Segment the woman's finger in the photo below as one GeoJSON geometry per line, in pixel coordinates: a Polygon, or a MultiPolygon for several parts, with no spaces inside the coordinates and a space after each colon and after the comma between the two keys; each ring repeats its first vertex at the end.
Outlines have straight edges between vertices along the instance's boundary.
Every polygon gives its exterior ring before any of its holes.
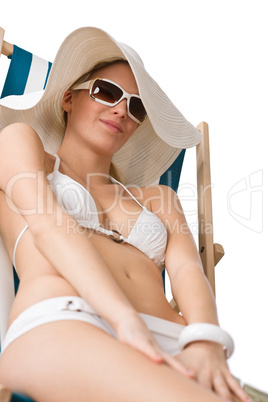
{"type": "Polygon", "coordinates": [[[227,401],[233,401],[232,394],[228,385],[221,373],[222,372],[216,371],[218,372],[214,374],[213,383],[213,388],[216,393],[227,401]]]}
{"type": "Polygon", "coordinates": [[[212,385],[213,381],[211,370],[209,367],[204,367],[198,374],[197,379],[198,383],[199,383],[205,387],[209,389],[212,389],[212,385]]]}
{"type": "Polygon", "coordinates": [[[163,353],[163,357],[166,364],[181,374],[186,376],[189,378],[194,378],[194,374],[192,370],[188,369],[181,363],[178,360],[171,356],[167,354],[163,353]]]}
{"type": "Polygon", "coordinates": [[[190,378],[193,378],[193,372],[185,367],[185,366],[176,359],[168,354],[164,353],[157,343],[153,342],[147,342],[149,341],[145,342],[141,342],[138,346],[136,343],[136,348],[138,349],[144,354],[156,363],[164,363],[166,364],[181,374],[186,376],[190,378]]]}
{"type": "Polygon", "coordinates": [[[250,397],[247,394],[241,387],[240,385],[230,372],[227,372],[225,378],[230,390],[231,390],[234,395],[242,402],[248,402],[252,401],[250,397]]]}

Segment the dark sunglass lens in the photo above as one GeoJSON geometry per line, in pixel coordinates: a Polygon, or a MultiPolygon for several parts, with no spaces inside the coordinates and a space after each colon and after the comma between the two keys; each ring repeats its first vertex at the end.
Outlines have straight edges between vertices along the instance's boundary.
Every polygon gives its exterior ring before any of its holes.
{"type": "Polygon", "coordinates": [[[116,102],[121,98],[122,94],[122,93],[121,89],[111,83],[101,80],[96,80],[92,88],[92,95],[96,98],[98,99],[112,104],[116,102]]]}
{"type": "Polygon", "coordinates": [[[129,105],[130,112],[135,118],[141,122],[145,119],[147,115],[146,111],[142,102],[139,98],[132,96],[130,100],[130,107],[129,105]]]}

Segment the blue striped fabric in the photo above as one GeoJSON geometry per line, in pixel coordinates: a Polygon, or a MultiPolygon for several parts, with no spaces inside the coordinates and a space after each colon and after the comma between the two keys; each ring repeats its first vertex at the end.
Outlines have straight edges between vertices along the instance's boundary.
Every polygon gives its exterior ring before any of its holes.
{"type": "MultiPolygon", "coordinates": [[[[180,179],[181,175],[182,168],[186,150],[184,149],[183,149],[173,163],[161,177],[160,176],[159,184],[164,185],[166,185],[170,187],[177,193],[180,179]]],[[[162,275],[164,290],[165,292],[165,270],[162,270],[162,275]]]]}
{"type": "Polygon", "coordinates": [[[49,62],[36,56],[29,52],[14,45],[13,51],[9,68],[3,89],[2,91],[1,98],[11,95],[23,95],[24,93],[38,91],[44,89],[47,82],[48,76],[52,65],[53,64],[49,62]],[[35,68],[39,70],[36,73],[34,70],[35,68]],[[40,71],[42,72],[40,75],[40,71]]]}
{"type": "Polygon", "coordinates": [[[34,402],[34,401],[26,396],[20,394],[14,393],[12,393],[12,396],[10,402],[34,402]]]}
{"type": "Polygon", "coordinates": [[[52,63],[50,62],[48,62],[48,68],[46,78],[44,84],[43,89],[45,89],[49,75],[52,65],[52,63]]]}
{"type": "Polygon", "coordinates": [[[177,192],[182,169],[182,167],[185,155],[186,150],[184,148],[170,167],[160,178],[159,184],[163,184],[168,186],[172,188],[175,192],[177,192]]]}

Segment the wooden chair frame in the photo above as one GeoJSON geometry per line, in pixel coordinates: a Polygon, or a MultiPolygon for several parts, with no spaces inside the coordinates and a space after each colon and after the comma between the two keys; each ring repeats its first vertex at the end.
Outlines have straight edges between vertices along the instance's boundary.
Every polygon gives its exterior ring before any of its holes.
{"type": "Polygon", "coordinates": [[[13,45],[5,41],[4,40],[4,33],[5,33],[4,29],[0,27],[0,51],[2,55],[8,56],[12,55],[13,51],[13,45]]]}
{"type": "Polygon", "coordinates": [[[197,176],[198,209],[199,241],[199,250],[205,274],[207,277],[215,295],[215,273],[214,269],[217,264],[224,255],[224,250],[221,244],[215,243],[214,245],[213,234],[212,200],[211,187],[210,160],[209,137],[209,132],[208,123],[202,122],[196,128],[201,132],[203,137],[201,142],[197,145],[196,150],[197,176]]]}

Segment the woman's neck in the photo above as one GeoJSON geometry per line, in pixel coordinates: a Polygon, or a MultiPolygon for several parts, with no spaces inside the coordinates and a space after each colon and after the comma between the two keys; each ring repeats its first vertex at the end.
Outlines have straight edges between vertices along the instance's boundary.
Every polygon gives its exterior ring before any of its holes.
{"type": "Polygon", "coordinates": [[[109,173],[111,162],[111,156],[106,156],[97,154],[89,149],[88,150],[82,149],[84,150],[79,149],[75,146],[70,148],[63,143],[57,153],[61,161],[61,169],[63,173],[73,177],[77,179],[78,178],[84,182],[84,183],[88,183],[89,178],[91,184],[107,184],[109,181],[109,173]]]}

